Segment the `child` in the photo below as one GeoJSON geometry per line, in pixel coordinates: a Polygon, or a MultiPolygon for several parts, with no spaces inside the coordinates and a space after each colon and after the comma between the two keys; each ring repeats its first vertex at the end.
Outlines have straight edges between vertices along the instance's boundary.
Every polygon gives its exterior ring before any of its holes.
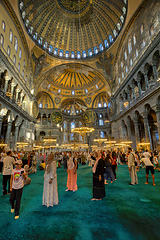
{"type": "Polygon", "coordinates": [[[23,190],[24,182],[25,178],[26,180],[26,173],[25,173],[23,168],[21,168],[22,164],[22,159],[21,161],[20,159],[15,162],[16,168],[12,170],[10,184],[11,188],[10,189],[10,199],[11,207],[11,211],[13,214],[15,209],[15,219],[17,219],[19,218],[19,214],[21,199],[23,190]],[[16,205],[15,203],[16,200],[16,205]]]}

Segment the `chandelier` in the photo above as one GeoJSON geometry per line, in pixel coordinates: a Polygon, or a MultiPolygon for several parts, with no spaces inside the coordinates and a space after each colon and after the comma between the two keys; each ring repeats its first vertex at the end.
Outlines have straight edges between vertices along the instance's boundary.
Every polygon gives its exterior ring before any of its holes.
{"type": "Polygon", "coordinates": [[[101,138],[97,139],[94,139],[94,142],[98,142],[100,145],[104,142],[108,140],[107,139],[101,138]]]}
{"type": "Polygon", "coordinates": [[[84,137],[86,134],[86,133],[90,133],[94,131],[95,129],[94,128],[84,127],[77,127],[79,128],[74,128],[70,131],[73,133],[79,133],[82,137],[83,139],[84,137]]]}
{"type": "Polygon", "coordinates": [[[7,147],[7,144],[5,144],[3,138],[0,143],[0,148],[7,147]]]}
{"type": "Polygon", "coordinates": [[[23,148],[27,146],[28,146],[29,143],[27,142],[18,142],[16,143],[18,148],[23,148]]]}

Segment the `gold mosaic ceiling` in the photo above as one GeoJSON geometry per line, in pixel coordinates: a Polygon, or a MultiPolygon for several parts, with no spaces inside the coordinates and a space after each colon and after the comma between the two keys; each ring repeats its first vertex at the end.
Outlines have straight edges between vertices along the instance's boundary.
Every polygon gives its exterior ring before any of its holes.
{"type": "Polygon", "coordinates": [[[106,85],[106,81],[104,77],[97,71],[85,65],[79,64],[73,64],[69,63],[71,64],[64,64],[60,66],[58,66],[50,70],[43,75],[40,80],[41,83],[39,87],[45,91],[49,91],[51,93],[66,96],[82,96],[91,95],[101,89],[106,85]]]}
{"type": "Polygon", "coordinates": [[[27,31],[29,35],[38,46],[49,53],[51,56],[68,59],[78,59],[91,58],[107,49],[114,43],[120,32],[126,19],[128,4],[127,0],[54,0],[19,0],[19,7],[21,16],[27,31]]]}

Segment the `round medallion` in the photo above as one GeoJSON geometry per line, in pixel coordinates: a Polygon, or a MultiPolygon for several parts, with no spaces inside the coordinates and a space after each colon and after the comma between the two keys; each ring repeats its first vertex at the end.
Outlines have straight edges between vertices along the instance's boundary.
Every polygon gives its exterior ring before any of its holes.
{"type": "Polygon", "coordinates": [[[35,101],[34,100],[32,109],[32,113],[35,119],[36,118],[37,118],[39,112],[38,103],[39,102],[35,101]]]}
{"type": "Polygon", "coordinates": [[[61,8],[62,6],[63,10],[64,10],[71,13],[79,13],[83,11],[88,5],[89,4],[89,0],[79,0],[81,1],[77,0],[58,0],[58,2],[61,8]]]}
{"type": "Polygon", "coordinates": [[[61,113],[57,111],[55,111],[51,113],[51,122],[56,125],[57,124],[61,124],[63,121],[63,117],[61,113]]]}
{"type": "Polygon", "coordinates": [[[87,110],[84,114],[83,117],[85,124],[90,125],[94,123],[97,119],[97,116],[95,112],[91,110],[87,110]]]}

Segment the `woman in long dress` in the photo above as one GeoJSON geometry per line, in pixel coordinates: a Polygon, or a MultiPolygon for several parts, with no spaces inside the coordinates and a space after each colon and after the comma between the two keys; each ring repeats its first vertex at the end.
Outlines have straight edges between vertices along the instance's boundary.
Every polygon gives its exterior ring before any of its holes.
{"type": "Polygon", "coordinates": [[[53,205],[58,205],[58,200],[57,183],[57,177],[56,168],[56,164],[55,160],[54,155],[53,153],[50,153],[47,161],[45,170],[44,179],[43,196],[43,205],[48,206],[46,207],[52,206],[53,208],[53,205]]]}
{"type": "Polygon", "coordinates": [[[73,162],[73,158],[70,151],[69,155],[69,159],[67,163],[67,171],[68,175],[67,180],[67,187],[66,191],[73,191],[73,192],[77,191],[77,162],[76,158],[73,162]]]}
{"type": "Polygon", "coordinates": [[[104,159],[103,161],[102,156],[100,152],[99,152],[97,153],[96,154],[96,161],[93,168],[93,199],[91,199],[92,201],[95,200],[101,200],[104,196],[105,198],[105,194],[104,177],[104,159]]]}

